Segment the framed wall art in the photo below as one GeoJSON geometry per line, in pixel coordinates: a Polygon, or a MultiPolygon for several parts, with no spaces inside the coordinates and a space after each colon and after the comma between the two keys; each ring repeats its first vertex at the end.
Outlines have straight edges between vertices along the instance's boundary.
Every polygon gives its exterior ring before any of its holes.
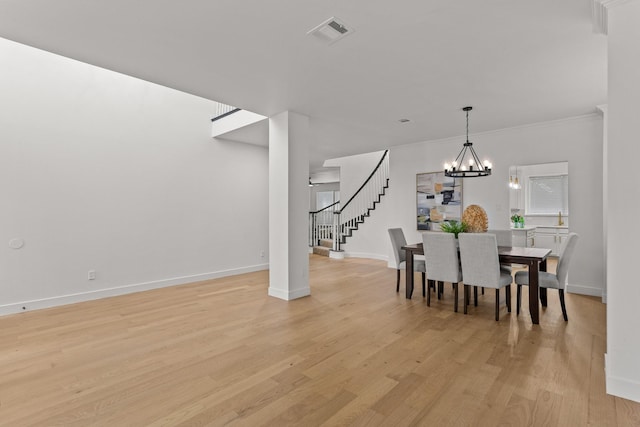
{"type": "Polygon", "coordinates": [[[442,172],[421,173],[416,175],[417,230],[439,230],[439,224],[444,221],[451,220],[455,220],[460,221],[462,214],[462,180],[458,178],[446,177],[443,170],[442,172]]]}

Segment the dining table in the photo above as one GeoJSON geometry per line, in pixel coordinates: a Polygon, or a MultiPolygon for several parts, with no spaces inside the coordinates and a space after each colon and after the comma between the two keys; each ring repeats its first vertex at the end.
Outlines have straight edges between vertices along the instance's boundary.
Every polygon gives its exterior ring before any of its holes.
{"type": "MultiPolygon", "coordinates": [[[[498,253],[500,264],[519,264],[528,266],[529,284],[529,308],[531,319],[533,324],[539,324],[539,271],[546,271],[546,262],[547,258],[551,252],[552,249],[528,247],[506,246],[498,246],[498,253]]],[[[413,292],[414,284],[413,263],[415,255],[424,255],[423,243],[418,243],[414,244],[409,244],[402,247],[406,255],[406,298],[411,299],[413,292]]]]}

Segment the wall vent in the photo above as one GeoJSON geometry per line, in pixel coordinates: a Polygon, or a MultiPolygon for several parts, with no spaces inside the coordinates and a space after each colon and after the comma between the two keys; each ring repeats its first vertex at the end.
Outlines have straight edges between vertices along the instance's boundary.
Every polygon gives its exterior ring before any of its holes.
{"type": "Polygon", "coordinates": [[[311,35],[314,36],[325,43],[330,45],[354,32],[354,29],[351,28],[338,18],[332,17],[317,26],[307,32],[307,35],[311,35]]]}

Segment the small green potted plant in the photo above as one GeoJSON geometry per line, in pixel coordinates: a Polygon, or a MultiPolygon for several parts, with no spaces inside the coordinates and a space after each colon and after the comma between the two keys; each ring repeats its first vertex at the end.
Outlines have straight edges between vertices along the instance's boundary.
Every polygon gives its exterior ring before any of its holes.
{"type": "Polygon", "coordinates": [[[524,218],[521,216],[517,214],[515,214],[511,216],[511,220],[513,223],[513,228],[523,228],[524,224],[524,218]]]}
{"type": "Polygon", "coordinates": [[[467,231],[468,227],[466,223],[455,220],[450,220],[444,222],[440,224],[441,231],[454,234],[457,239],[459,234],[459,233],[463,233],[467,231]]]}

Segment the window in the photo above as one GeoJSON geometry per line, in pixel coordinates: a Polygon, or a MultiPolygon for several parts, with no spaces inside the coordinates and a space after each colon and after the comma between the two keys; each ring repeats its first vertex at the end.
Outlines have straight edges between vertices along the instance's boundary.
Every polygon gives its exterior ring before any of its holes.
{"type": "Polygon", "coordinates": [[[554,176],[530,176],[528,183],[528,195],[526,215],[557,215],[559,211],[564,215],[568,215],[568,175],[556,175],[554,176]]]}

